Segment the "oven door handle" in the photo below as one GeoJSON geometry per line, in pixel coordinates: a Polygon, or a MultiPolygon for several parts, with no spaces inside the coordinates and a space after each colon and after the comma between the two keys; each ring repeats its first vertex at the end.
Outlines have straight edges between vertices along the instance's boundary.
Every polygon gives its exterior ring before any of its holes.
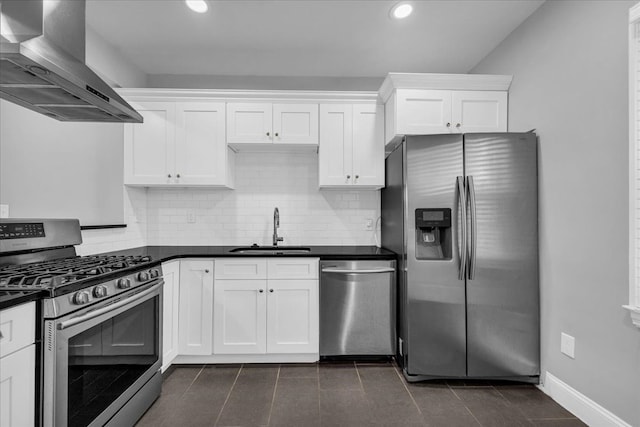
{"type": "Polygon", "coordinates": [[[88,312],[83,315],[69,319],[58,324],[56,329],[62,330],[80,323],[87,321],[104,314],[142,299],[149,295],[157,292],[162,282],[160,282],[148,289],[125,299],[98,309],[88,312]]]}

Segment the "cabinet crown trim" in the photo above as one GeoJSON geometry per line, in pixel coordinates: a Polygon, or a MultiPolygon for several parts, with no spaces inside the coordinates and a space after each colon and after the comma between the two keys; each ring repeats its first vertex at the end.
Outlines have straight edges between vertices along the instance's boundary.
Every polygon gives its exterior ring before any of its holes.
{"type": "Polygon", "coordinates": [[[415,73],[389,73],[383,82],[378,92],[383,102],[386,102],[393,92],[398,89],[452,90],[472,90],[495,91],[508,91],[512,80],[512,75],[457,74],[415,73]]]}
{"type": "Polygon", "coordinates": [[[218,100],[230,102],[247,101],[268,101],[276,103],[287,102],[299,102],[303,101],[313,103],[333,101],[346,102],[377,102],[378,92],[358,91],[309,91],[287,90],[278,91],[266,90],[230,90],[196,89],[147,88],[120,88],[116,91],[121,95],[129,99],[134,98],[139,101],[156,101],[161,100],[182,101],[205,100],[218,100]]]}

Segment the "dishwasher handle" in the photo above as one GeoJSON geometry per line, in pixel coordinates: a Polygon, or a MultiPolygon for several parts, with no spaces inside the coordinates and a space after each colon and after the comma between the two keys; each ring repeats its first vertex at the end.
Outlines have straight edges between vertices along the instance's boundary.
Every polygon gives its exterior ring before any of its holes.
{"type": "Polygon", "coordinates": [[[360,269],[356,270],[348,269],[326,268],[323,268],[321,271],[324,273],[329,273],[352,274],[365,274],[388,273],[393,273],[396,271],[395,268],[387,268],[365,269],[360,269]]]}

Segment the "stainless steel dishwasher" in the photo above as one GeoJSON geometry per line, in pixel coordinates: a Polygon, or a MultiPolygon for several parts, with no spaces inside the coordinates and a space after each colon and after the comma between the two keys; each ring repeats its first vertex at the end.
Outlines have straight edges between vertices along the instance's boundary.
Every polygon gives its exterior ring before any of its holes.
{"type": "Polygon", "coordinates": [[[395,354],[396,330],[396,269],[395,261],[364,260],[360,261],[341,261],[322,260],[320,264],[321,273],[320,288],[320,356],[382,356],[395,354]]]}

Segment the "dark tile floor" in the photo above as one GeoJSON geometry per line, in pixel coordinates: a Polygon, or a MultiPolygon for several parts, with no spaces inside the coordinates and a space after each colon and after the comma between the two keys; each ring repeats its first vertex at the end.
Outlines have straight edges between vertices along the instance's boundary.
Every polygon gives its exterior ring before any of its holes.
{"type": "Polygon", "coordinates": [[[178,366],[165,378],[161,396],[139,422],[137,426],[253,426],[322,427],[396,426],[400,427],[427,426],[455,427],[460,426],[525,426],[570,427],[586,425],[532,385],[520,384],[458,381],[446,382],[406,383],[393,363],[357,363],[356,362],[300,365],[204,365],[178,366]]]}

